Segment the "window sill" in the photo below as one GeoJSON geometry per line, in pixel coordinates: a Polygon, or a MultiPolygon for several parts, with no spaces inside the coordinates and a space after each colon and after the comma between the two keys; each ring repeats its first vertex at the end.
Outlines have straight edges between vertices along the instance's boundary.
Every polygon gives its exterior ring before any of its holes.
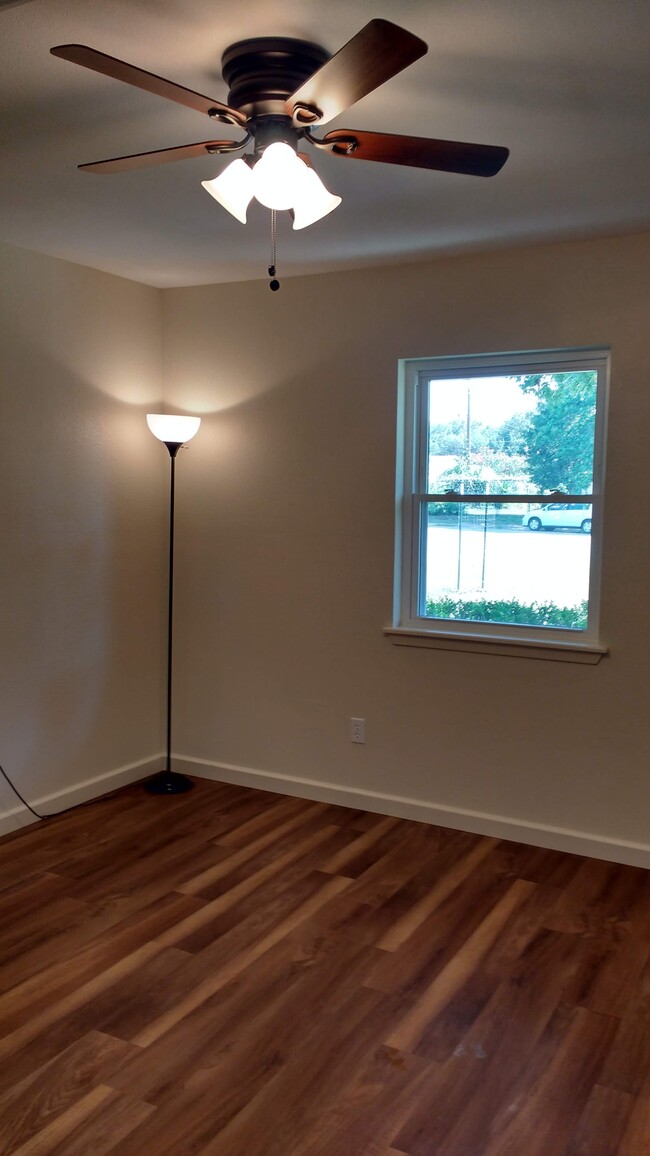
{"type": "Polygon", "coordinates": [[[384,633],[394,645],[421,648],[427,648],[566,662],[596,665],[607,653],[607,648],[594,644],[569,644],[559,641],[525,641],[506,636],[496,636],[489,637],[467,634],[462,635],[430,630],[420,630],[393,627],[384,629],[384,633]]]}

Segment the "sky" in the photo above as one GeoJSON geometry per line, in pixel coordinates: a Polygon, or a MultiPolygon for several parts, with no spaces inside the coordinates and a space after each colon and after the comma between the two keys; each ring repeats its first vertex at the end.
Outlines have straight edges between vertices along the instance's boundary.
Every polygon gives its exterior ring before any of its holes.
{"type": "Polygon", "coordinates": [[[471,420],[495,426],[500,425],[516,413],[531,412],[536,408],[535,396],[524,394],[514,376],[498,377],[482,377],[469,378],[435,379],[430,382],[430,424],[443,424],[458,418],[467,419],[469,389],[471,420]]]}

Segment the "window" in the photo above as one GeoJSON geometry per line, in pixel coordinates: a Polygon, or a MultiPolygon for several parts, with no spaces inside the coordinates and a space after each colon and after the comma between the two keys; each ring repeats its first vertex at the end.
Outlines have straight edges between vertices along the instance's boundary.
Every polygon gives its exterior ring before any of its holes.
{"type": "Polygon", "coordinates": [[[389,633],[488,641],[551,648],[603,652],[598,635],[600,548],[602,537],[603,456],[609,355],[606,349],[581,349],[402,362],[400,381],[395,626],[389,633]]]}

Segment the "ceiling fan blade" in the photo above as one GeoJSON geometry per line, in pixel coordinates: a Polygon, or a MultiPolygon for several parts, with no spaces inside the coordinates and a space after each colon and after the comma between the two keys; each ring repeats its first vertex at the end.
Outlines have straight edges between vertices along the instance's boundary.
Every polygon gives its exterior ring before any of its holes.
{"type": "Polygon", "coordinates": [[[335,129],[326,134],[322,143],[329,146],[333,154],[350,158],[416,167],[462,174],[489,177],[496,175],[508,159],[509,149],[504,147],[379,133],[345,129],[335,129]]]}
{"type": "Polygon", "coordinates": [[[202,155],[211,155],[220,151],[233,152],[233,141],[206,141],[192,144],[130,155],[83,164],[77,167],[83,171],[102,173],[111,173],[120,172],[182,160],[202,155]]]}
{"type": "Polygon", "coordinates": [[[373,19],[293,93],[286,105],[287,115],[294,115],[302,123],[326,123],[425,54],[428,49],[424,41],[393,23],[382,19],[373,19]],[[318,115],[301,119],[297,110],[306,106],[317,111],[318,115]]]}
{"type": "Polygon", "coordinates": [[[222,103],[161,77],[86,46],[75,44],[67,44],[51,48],[51,54],[62,58],[123,82],[140,88],[155,95],[169,99],[200,112],[209,114],[214,110],[232,123],[242,124],[246,123],[246,115],[222,103]]]}

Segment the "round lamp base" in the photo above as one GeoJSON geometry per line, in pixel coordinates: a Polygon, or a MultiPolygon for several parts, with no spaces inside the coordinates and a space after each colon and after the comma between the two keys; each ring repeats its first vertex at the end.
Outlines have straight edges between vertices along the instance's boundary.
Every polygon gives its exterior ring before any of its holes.
{"type": "Polygon", "coordinates": [[[160,795],[168,795],[184,793],[193,788],[194,784],[190,779],[183,775],[172,771],[165,770],[156,775],[144,784],[144,789],[149,793],[160,795]]]}

